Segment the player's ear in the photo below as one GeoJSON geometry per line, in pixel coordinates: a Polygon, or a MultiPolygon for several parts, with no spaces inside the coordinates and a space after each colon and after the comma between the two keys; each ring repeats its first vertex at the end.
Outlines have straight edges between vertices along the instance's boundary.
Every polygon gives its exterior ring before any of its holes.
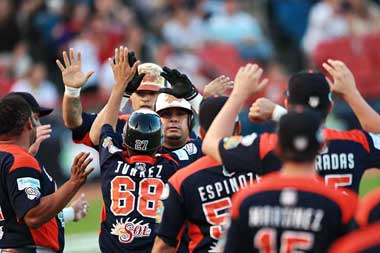
{"type": "Polygon", "coordinates": [[[285,98],[284,100],[284,104],[287,109],[289,108],[289,105],[288,98],[285,98]]]}
{"type": "Polygon", "coordinates": [[[35,126],[35,125],[31,117],[30,116],[28,120],[25,124],[25,128],[28,130],[32,130],[35,126]]]}
{"type": "Polygon", "coordinates": [[[199,130],[199,134],[201,138],[201,139],[205,139],[204,138],[206,134],[206,132],[204,131],[205,130],[200,127],[199,130]]]}

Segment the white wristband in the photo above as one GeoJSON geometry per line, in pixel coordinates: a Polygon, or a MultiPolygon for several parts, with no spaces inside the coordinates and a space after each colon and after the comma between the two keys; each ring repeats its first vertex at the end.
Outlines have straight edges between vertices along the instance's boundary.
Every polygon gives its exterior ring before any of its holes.
{"type": "Polygon", "coordinates": [[[64,219],[65,222],[72,221],[74,220],[75,216],[75,212],[73,207],[67,207],[62,210],[64,219]]]}
{"type": "Polygon", "coordinates": [[[121,100],[119,111],[122,112],[124,107],[125,107],[126,104],[129,100],[129,98],[128,98],[124,96],[123,96],[121,100]]]}
{"type": "Polygon", "coordinates": [[[273,120],[277,122],[278,122],[283,115],[287,114],[287,110],[283,107],[279,105],[276,105],[274,110],[272,114],[272,120],[273,120]]]}
{"type": "Polygon", "coordinates": [[[203,98],[203,97],[199,92],[198,95],[193,98],[194,99],[189,100],[189,102],[191,105],[194,111],[198,114],[199,112],[201,102],[203,98]]]}
{"type": "Polygon", "coordinates": [[[70,97],[79,97],[80,95],[81,88],[76,88],[65,86],[65,90],[64,94],[70,97]]]}

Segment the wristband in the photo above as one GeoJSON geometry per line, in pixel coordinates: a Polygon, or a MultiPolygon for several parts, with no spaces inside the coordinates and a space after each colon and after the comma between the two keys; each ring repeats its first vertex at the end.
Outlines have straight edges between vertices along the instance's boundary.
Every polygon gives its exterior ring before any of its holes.
{"type": "Polygon", "coordinates": [[[76,88],[65,86],[65,90],[64,94],[70,97],[79,97],[80,95],[81,88],[76,88]]]}
{"type": "Polygon", "coordinates": [[[201,102],[203,98],[203,97],[199,92],[196,96],[189,100],[188,101],[191,105],[194,111],[198,114],[199,112],[201,102]]]}
{"type": "Polygon", "coordinates": [[[287,114],[287,110],[283,107],[279,105],[276,105],[274,110],[272,114],[272,120],[273,120],[277,122],[278,122],[283,115],[287,114]]]}
{"type": "Polygon", "coordinates": [[[122,112],[123,110],[123,109],[129,100],[129,98],[125,96],[123,96],[121,100],[119,111],[122,112]]]}
{"type": "Polygon", "coordinates": [[[64,219],[65,222],[72,221],[74,220],[75,216],[75,212],[73,207],[67,207],[62,210],[64,219]]]}

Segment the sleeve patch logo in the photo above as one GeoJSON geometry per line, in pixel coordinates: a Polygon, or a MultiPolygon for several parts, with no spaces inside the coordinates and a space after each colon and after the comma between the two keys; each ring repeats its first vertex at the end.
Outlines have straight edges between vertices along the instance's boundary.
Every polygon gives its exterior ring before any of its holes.
{"type": "Polygon", "coordinates": [[[236,148],[241,142],[242,141],[242,137],[240,136],[233,136],[231,137],[227,137],[223,139],[223,145],[226,150],[228,150],[236,148]]]}
{"type": "Polygon", "coordinates": [[[33,200],[37,198],[38,199],[41,195],[41,194],[37,188],[30,187],[26,187],[28,188],[25,188],[25,192],[27,195],[28,199],[33,200]]]}
{"type": "Polygon", "coordinates": [[[114,145],[111,137],[106,137],[103,141],[102,146],[103,148],[107,148],[109,153],[114,154],[114,153],[122,151],[122,150],[118,148],[115,146],[114,145]]]}
{"type": "Polygon", "coordinates": [[[22,178],[18,178],[17,181],[18,190],[20,190],[20,191],[30,187],[31,188],[36,188],[34,189],[41,188],[40,183],[40,181],[38,179],[30,177],[24,177],[22,178]]]}

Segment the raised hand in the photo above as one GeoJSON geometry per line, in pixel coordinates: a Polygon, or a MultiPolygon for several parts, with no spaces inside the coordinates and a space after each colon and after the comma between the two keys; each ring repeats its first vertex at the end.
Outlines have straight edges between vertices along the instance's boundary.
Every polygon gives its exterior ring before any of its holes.
{"type": "Polygon", "coordinates": [[[89,205],[87,199],[86,201],[85,195],[86,194],[82,193],[79,199],[75,200],[71,205],[71,206],[74,210],[74,220],[75,222],[80,220],[86,216],[88,212],[89,205]]]}
{"type": "Polygon", "coordinates": [[[172,88],[164,88],[160,89],[160,92],[170,94],[178,98],[185,98],[186,100],[190,100],[197,96],[198,95],[198,91],[197,90],[190,80],[186,75],[181,73],[176,69],[171,69],[167,67],[163,67],[163,72],[160,74],[171,84],[172,88]]]}
{"type": "Polygon", "coordinates": [[[330,86],[331,91],[340,96],[344,98],[346,96],[350,96],[358,93],[354,77],[352,73],[348,68],[342,61],[334,60],[329,59],[326,63],[323,63],[323,66],[329,74],[333,77],[333,82],[328,78],[326,78],[330,86]]]}
{"type": "Polygon", "coordinates": [[[208,84],[204,87],[203,93],[203,97],[206,98],[213,95],[218,95],[220,96],[225,95],[225,92],[233,87],[233,82],[230,78],[223,75],[222,75],[213,80],[208,84]]]}
{"type": "Polygon", "coordinates": [[[76,58],[76,60],[74,56],[74,49],[70,47],[69,52],[69,57],[66,51],[63,51],[64,66],[58,58],[56,61],[56,63],[61,71],[64,84],[66,86],[73,88],[80,88],[84,85],[94,72],[95,71],[90,71],[86,73],[85,74],[82,70],[81,61],[81,52],[79,51],[76,58]]]}
{"type": "MultiPolygon", "coordinates": [[[[115,88],[119,88],[123,90],[124,92],[137,71],[137,67],[139,63],[139,61],[135,61],[132,66],[130,66],[129,61],[128,49],[127,47],[119,46],[121,47],[115,49],[115,52],[114,59],[109,58],[109,62],[111,66],[114,75],[115,83],[115,88]]],[[[136,88],[137,89],[138,85],[136,88]]]]}
{"type": "Polygon", "coordinates": [[[37,155],[40,145],[43,141],[51,137],[51,135],[52,129],[50,124],[46,124],[48,125],[42,125],[37,127],[36,130],[36,139],[34,143],[29,147],[29,153],[33,156],[37,155]]]}
{"type": "Polygon", "coordinates": [[[71,168],[71,174],[70,181],[71,181],[75,184],[81,186],[86,182],[87,178],[87,177],[94,169],[95,168],[86,169],[93,159],[93,158],[89,157],[90,152],[84,153],[86,152],[80,152],[75,158],[71,168]]]}
{"type": "Polygon", "coordinates": [[[256,64],[248,64],[245,66],[240,68],[238,72],[235,77],[234,86],[232,93],[243,97],[244,99],[256,94],[263,89],[268,82],[268,79],[262,79],[263,69],[256,64]]]}
{"type": "Polygon", "coordinates": [[[249,118],[252,122],[259,123],[267,121],[272,119],[272,115],[275,108],[276,104],[274,103],[270,100],[266,98],[259,98],[251,105],[248,116],[249,118]]]}

